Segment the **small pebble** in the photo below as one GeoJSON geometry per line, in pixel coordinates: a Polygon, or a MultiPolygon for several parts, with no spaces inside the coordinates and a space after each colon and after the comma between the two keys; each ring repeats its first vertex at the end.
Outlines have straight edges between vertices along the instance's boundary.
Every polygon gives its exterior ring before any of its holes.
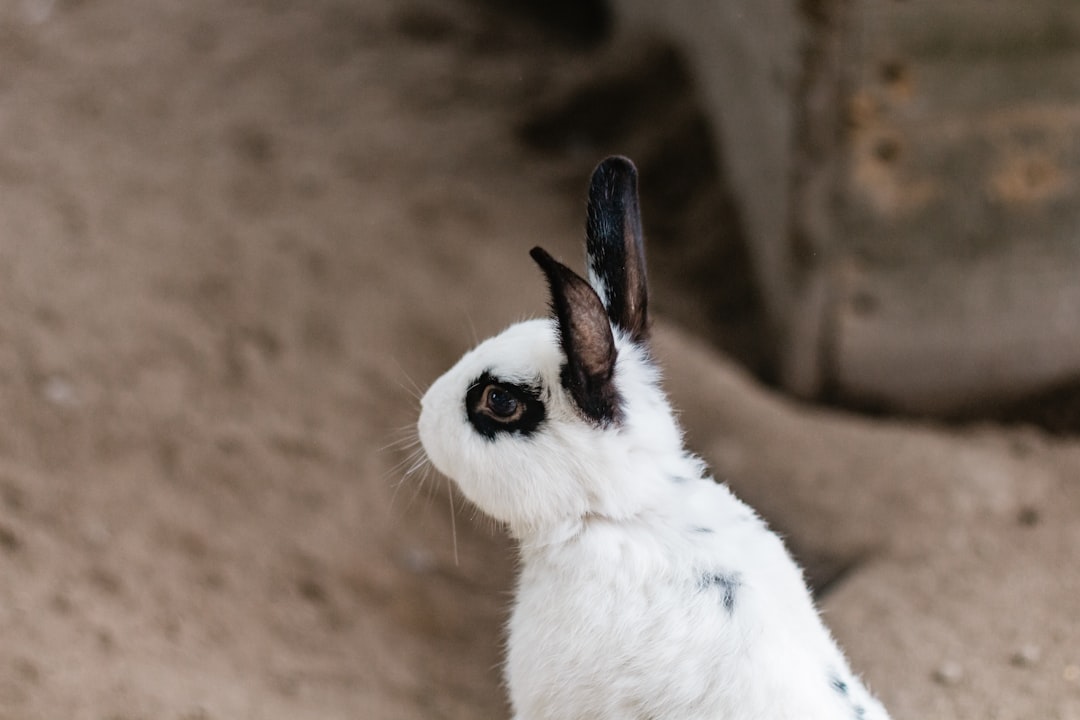
{"type": "Polygon", "coordinates": [[[70,407],[78,405],[79,401],[73,385],[63,377],[53,376],[46,380],[42,389],[42,393],[47,401],[54,405],[64,407],[70,407]]]}
{"type": "Polygon", "coordinates": [[[404,554],[403,559],[405,567],[412,572],[419,575],[426,574],[434,570],[437,564],[435,556],[430,552],[424,549],[415,547],[407,549],[404,554]]]}
{"type": "Polygon", "coordinates": [[[23,5],[23,10],[27,22],[34,24],[40,24],[49,20],[54,10],[56,4],[56,0],[24,0],[23,5]]]}
{"type": "Polygon", "coordinates": [[[1040,518],[1040,514],[1037,508],[1030,506],[1026,506],[1021,508],[1017,514],[1017,520],[1020,525],[1027,527],[1033,527],[1039,523],[1040,518]]]}
{"type": "Polygon", "coordinates": [[[963,676],[963,669],[957,662],[947,661],[933,671],[932,677],[934,681],[942,685],[949,686],[955,685],[960,682],[963,676]]]}
{"type": "Polygon", "coordinates": [[[1010,663],[1017,667],[1031,667],[1037,664],[1041,658],[1041,650],[1038,646],[1031,644],[1025,644],[1015,651],[1010,658],[1010,663]]]}
{"type": "Polygon", "coordinates": [[[0,549],[13,552],[19,550],[22,544],[17,534],[12,530],[4,526],[0,525],[0,549]]]}

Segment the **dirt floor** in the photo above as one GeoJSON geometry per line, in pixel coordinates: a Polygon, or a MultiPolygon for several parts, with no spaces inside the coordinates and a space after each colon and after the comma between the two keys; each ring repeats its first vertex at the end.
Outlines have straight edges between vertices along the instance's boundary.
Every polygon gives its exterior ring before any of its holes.
{"type": "MultiPolygon", "coordinates": [[[[639,119],[632,132],[601,126],[604,138],[555,132],[581,78],[606,77],[611,56],[581,48],[493,5],[474,2],[283,0],[10,0],[0,6],[0,607],[0,720],[132,720],[500,718],[507,715],[497,668],[513,560],[509,541],[436,478],[408,475],[417,392],[477,339],[545,307],[544,287],[526,251],[538,243],[567,259],[579,257],[587,170],[609,148],[641,158],[645,211],[658,215],[654,245],[659,353],[694,447],[789,539],[821,594],[827,621],[896,718],[1080,718],[1080,441],[1028,427],[946,427],[861,417],[794,404],[764,388],[733,360],[760,358],[752,292],[746,286],[734,228],[719,228],[708,246],[670,239],[687,228],[656,208],[693,195],[681,212],[702,227],[725,225],[730,212],[694,193],[723,187],[714,170],[677,159],[697,142],[673,144],[639,119]],[[700,264],[723,261],[728,288],[696,303],[687,287],[718,282],[704,271],[680,284],[681,263],[700,264]],[[704,345],[702,331],[714,336],[730,356],[704,345]]],[[[680,104],[677,139],[702,138],[695,109],[680,104]]],[[[616,107],[633,107],[634,85],[616,107]]]]}

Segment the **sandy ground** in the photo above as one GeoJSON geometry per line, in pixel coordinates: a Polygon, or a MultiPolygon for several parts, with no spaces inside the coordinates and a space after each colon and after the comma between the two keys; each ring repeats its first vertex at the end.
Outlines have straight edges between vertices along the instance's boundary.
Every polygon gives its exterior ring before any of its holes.
{"type": "MultiPolygon", "coordinates": [[[[573,157],[545,158],[518,139],[522,109],[590,62],[482,5],[408,2],[282,1],[12,0],[0,7],[0,684],[1,719],[498,718],[506,714],[497,668],[513,555],[507,540],[435,479],[403,481],[416,393],[477,339],[544,307],[543,286],[525,251],[538,242],[566,258],[579,257],[585,174],[601,150],[584,144],[573,157]]],[[[1024,428],[943,428],[861,418],[794,405],[762,388],[733,363],[682,330],[675,315],[660,324],[658,344],[694,446],[786,535],[821,590],[828,621],[897,718],[1080,718],[1080,443],[1024,428]]]]}

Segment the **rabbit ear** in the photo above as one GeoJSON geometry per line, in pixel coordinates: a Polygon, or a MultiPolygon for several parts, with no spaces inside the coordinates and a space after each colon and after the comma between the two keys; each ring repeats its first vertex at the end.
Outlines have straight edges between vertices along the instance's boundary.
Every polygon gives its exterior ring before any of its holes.
{"type": "Polygon", "coordinates": [[[586,225],[587,247],[587,262],[591,283],[600,297],[613,324],[627,333],[634,342],[644,343],[648,337],[647,286],[644,246],[637,189],[637,170],[627,157],[613,156],[602,161],[595,169],[590,183],[586,225]]]}
{"type": "Polygon", "coordinates": [[[558,322],[560,341],[567,359],[562,374],[562,383],[585,416],[599,424],[607,424],[618,419],[620,402],[614,382],[614,367],[617,354],[613,335],[604,306],[589,283],[557,260],[541,248],[536,246],[529,253],[546,275],[551,294],[552,308],[558,322]]]}

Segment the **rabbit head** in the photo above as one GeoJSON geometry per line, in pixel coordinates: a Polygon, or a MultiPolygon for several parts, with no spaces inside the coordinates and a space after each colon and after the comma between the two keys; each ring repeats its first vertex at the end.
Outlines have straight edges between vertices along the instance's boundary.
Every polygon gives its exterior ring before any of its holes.
{"type": "Polygon", "coordinates": [[[587,281],[537,247],[530,253],[546,277],[551,295],[551,318],[520,322],[477,346],[431,385],[423,398],[418,434],[434,467],[457,482],[464,494],[484,512],[505,523],[518,537],[542,530],[569,527],[589,517],[627,518],[642,511],[658,484],[669,477],[694,472],[681,452],[681,433],[658,383],[658,375],[648,355],[648,296],[635,167],[628,159],[613,156],[595,169],[590,186],[586,227],[587,281]]]}

